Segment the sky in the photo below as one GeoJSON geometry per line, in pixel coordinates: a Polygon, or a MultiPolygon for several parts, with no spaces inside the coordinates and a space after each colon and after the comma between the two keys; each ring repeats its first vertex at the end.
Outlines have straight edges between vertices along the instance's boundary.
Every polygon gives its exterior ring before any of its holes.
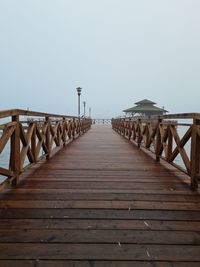
{"type": "Polygon", "coordinates": [[[86,101],[86,116],[90,107],[94,118],[109,118],[122,115],[122,110],[134,106],[135,102],[146,98],[156,102],[159,107],[164,107],[171,113],[200,112],[200,0],[194,0],[0,0],[0,110],[18,108],[51,113],[71,115],[77,115],[77,87],[82,87],[81,104],[81,111],[83,115],[83,101],[86,101]]]}

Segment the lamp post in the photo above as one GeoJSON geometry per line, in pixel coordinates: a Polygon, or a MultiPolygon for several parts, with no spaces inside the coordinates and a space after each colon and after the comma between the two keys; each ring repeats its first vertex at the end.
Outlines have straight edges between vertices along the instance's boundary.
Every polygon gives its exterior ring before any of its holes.
{"type": "Polygon", "coordinates": [[[86,101],[83,101],[84,111],[84,118],[86,114],[86,101]]]}
{"type": "Polygon", "coordinates": [[[91,106],[89,109],[89,116],[91,119],[91,106]]]}
{"type": "Polygon", "coordinates": [[[77,90],[78,98],[78,117],[80,117],[80,97],[82,88],[81,87],[77,87],[76,90],[77,90]]]}

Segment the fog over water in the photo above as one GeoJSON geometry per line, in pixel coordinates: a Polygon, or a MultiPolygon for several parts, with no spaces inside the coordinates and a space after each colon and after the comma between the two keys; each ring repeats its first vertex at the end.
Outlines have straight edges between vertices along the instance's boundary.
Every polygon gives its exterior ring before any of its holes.
{"type": "Polygon", "coordinates": [[[200,15],[200,0],[194,0],[39,0],[0,0],[0,90],[1,94],[0,109],[19,108],[55,113],[70,114],[77,115],[77,96],[75,88],[79,86],[83,87],[81,102],[86,101],[87,113],[90,106],[93,117],[108,118],[122,114],[122,110],[133,106],[135,102],[147,98],[155,102],[161,107],[163,106],[172,113],[187,112],[200,112],[199,100],[200,96],[200,15]]]}

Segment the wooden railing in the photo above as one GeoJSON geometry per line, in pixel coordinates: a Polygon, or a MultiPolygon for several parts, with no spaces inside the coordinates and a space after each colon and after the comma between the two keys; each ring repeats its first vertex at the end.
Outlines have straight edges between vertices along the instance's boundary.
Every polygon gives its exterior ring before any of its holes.
{"type": "Polygon", "coordinates": [[[179,114],[160,116],[154,116],[147,118],[137,117],[139,118],[128,118],[112,119],[112,125],[113,129],[126,138],[136,144],[138,148],[142,147],[149,150],[154,153],[157,161],[161,158],[171,164],[191,177],[191,185],[192,189],[196,189],[198,186],[198,181],[200,174],[200,113],[192,113],[188,114],[179,114]]]}
{"type": "Polygon", "coordinates": [[[5,178],[0,187],[1,190],[10,184],[15,185],[19,182],[19,176],[25,168],[38,162],[41,158],[45,157],[49,159],[53,153],[87,131],[91,127],[92,121],[91,119],[66,116],[21,110],[12,110],[0,111],[0,176],[5,178]],[[2,159],[5,153],[7,154],[8,158],[7,166],[2,166],[2,159]]]}

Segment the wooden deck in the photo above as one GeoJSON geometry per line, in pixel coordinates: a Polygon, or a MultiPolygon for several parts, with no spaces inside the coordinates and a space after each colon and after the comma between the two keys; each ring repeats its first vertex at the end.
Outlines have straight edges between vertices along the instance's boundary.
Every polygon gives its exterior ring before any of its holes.
{"type": "Polygon", "coordinates": [[[200,192],[192,192],[189,187],[189,179],[178,171],[172,168],[166,168],[163,164],[156,161],[121,137],[108,126],[96,125],[83,136],[61,151],[48,161],[38,165],[24,174],[24,179],[18,187],[1,195],[0,208],[0,266],[39,267],[84,266],[97,267],[101,266],[166,267],[195,267],[200,266],[200,192]]]}

